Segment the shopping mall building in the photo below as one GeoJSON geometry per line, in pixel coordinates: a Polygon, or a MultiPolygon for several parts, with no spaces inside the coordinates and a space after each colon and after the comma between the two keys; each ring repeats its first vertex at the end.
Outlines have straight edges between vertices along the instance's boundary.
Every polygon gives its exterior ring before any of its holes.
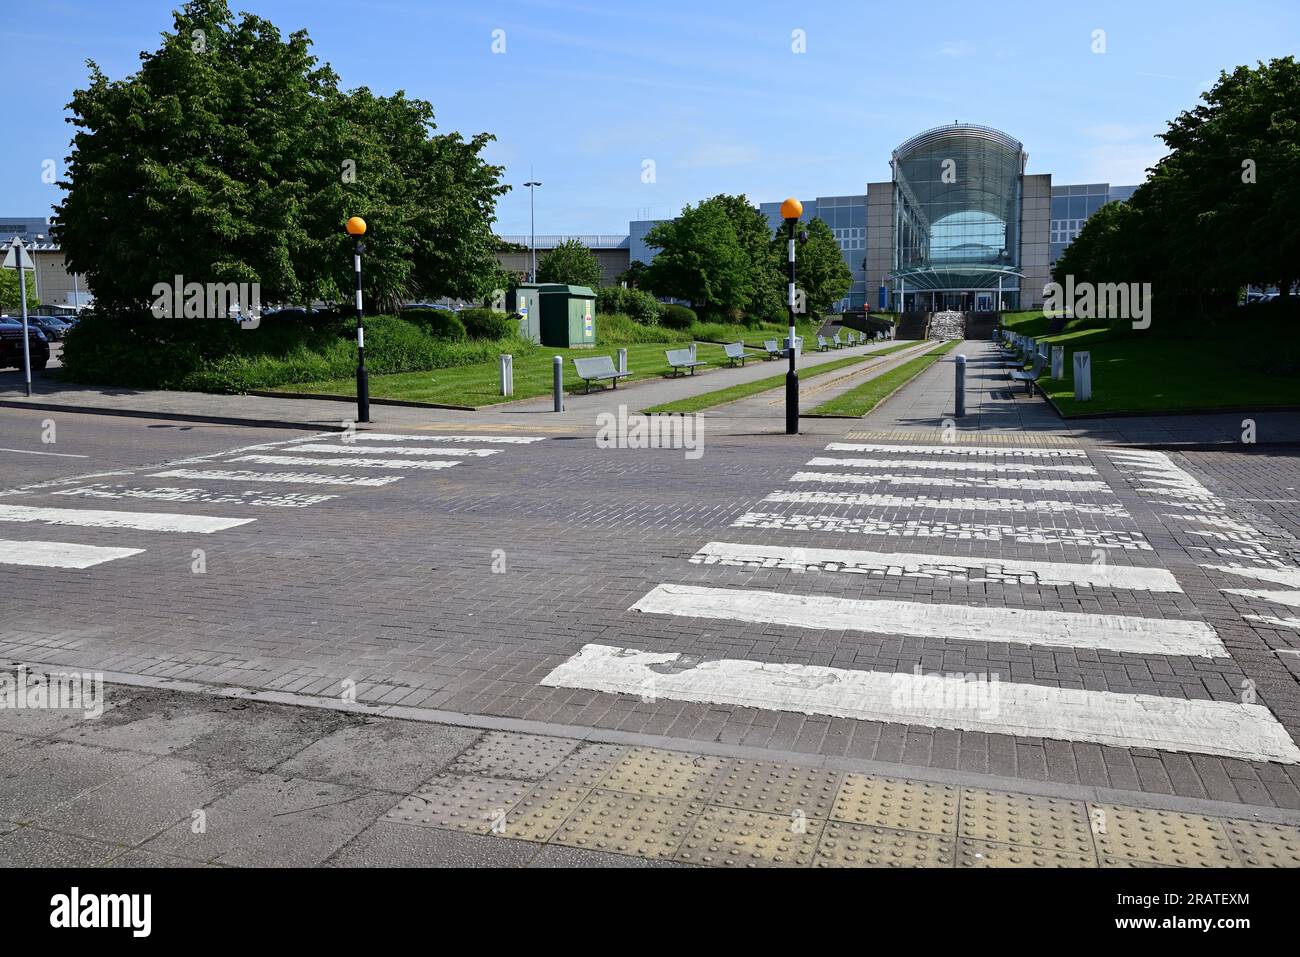
{"type": "MultiPolygon", "coordinates": [[[[866,194],[822,197],[804,201],[804,220],[819,217],[832,229],[854,282],[840,309],[932,310],[946,308],[977,310],[1038,308],[1053,264],[1091,215],[1108,201],[1128,199],[1136,187],[1104,184],[1053,185],[1051,173],[1026,174],[1027,154],[1018,139],[998,130],[973,124],[954,124],[921,132],[892,151],[892,181],[867,184],[866,194]]],[[[657,251],[645,244],[645,235],[659,220],[632,220],[627,236],[538,236],[538,256],[563,239],[578,238],[596,252],[608,282],[632,261],[650,262],[657,251]]],[[[779,200],[759,205],[775,230],[780,223],[779,200]]],[[[505,237],[526,246],[528,236],[505,237]]]]}

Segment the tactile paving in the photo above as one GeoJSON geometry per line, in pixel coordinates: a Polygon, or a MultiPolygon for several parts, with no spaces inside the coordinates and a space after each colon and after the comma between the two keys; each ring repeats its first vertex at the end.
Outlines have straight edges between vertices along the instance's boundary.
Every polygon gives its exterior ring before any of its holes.
{"type": "Polygon", "coordinates": [[[533,783],[482,776],[441,774],[435,777],[412,794],[402,799],[385,817],[392,822],[459,830],[487,834],[507,815],[511,808],[533,788],[533,783]]]}
{"type": "Polygon", "coordinates": [[[809,819],[796,814],[785,816],[717,806],[706,808],[695,821],[693,828],[681,845],[674,859],[681,862],[718,867],[806,867],[813,859],[824,824],[823,820],[809,819]]]}
{"type": "Polygon", "coordinates": [[[1201,866],[1230,866],[1238,863],[1227,836],[1218,820],[1198,815],[1148,809],[1089,803],[1088,808],[1098,854],[1104,858],[1115,858],[1186,867],[1201,866]]]}
{"type": "Polygon", "coordinates": [[[563,760],[548,777],[548,783],[585,788],[598,786],[610,769],[625,757],[629,752],[628,748],[607,744],[584,744],[563,760]]]}
{"type": "Polygon", "coordinates": [[[575,748],[575,741],[555,737],[504,732],[489,732],[459,756],[447,770],[452,773],[483,775],[491,777],[536,781],[545,777],[561,763],[575,748]]]}
{"type": "Polygon", "coordinates": [[[841,783],[831,816],[838,821],[896,829],[955,835],[957,830],[959,788],[932,783],[848,773],[841,783]]]}
{"type": "Polygon", "coordinates": [[[831,821],[826,824],[814,858],[814,867],[952,867],[954,860],[954,843],[952,838],[934,834],[926,834],[831,821]]]}
{"type": "Polygon", "coordinates": [[[1285,825],[1230,819],[1223,822],[1224,828],[1242,863],[1254,867],[1300,867],[1300,828],[1285,825]]]}
{"type": "Polygon", "coordinates": [[[565,821],[590,793],[590,789],[543,783],[534,788],[507,813],[502,822],[503,827],[495,832],[505,837],[545,842],[551,839],[565,821]]]}
{"type": "Polygon", "coordinates": [[[833,806],[841,776],[840,772],[802,768],[783,764],[729,759],[715,774],[717,785],[709,799],[711,804],[788,816],[800,811],[808,818],[827,818],[833,806]]]}
{"type": "Polygon", "coordinates": [[[1096,868],[1098,864],[1095,854],[1007,844],[964,838],[958,841],[958,867],[1010,868],[1096,868]]]}
{"type": "Polygon", "coordinates": [[[574,847],[649,858],[671,858],[692,828],[695,819],[705,808],[699,803],[642,795],[596,790],[585,799],[562,826],[551,842],[574,847]]]}
{"type": "Polygon", "coordinates": [[[959,835],[978,841],[1015,845],[1095,858],[1092,836],[1085,806],[1082,802],[1019,794],[989,791],[967,787],[962,790],[959,835]]]}
{"type": "Polygon", "coordinates": [[[609,771],[601,782],[600,788],[650,796],[702,801],[706,799],[716,782],[714,775],[721,767],[723,759],[719,758],[649,748],[633,749],[609,771]]]}

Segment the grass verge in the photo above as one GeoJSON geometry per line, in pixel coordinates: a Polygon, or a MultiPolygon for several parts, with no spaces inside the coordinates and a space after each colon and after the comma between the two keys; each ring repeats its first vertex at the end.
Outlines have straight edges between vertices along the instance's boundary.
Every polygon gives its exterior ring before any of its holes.
{"type": "Polygon", "coordinates": [[[849,390],[813,409],[811,414],[832,416],[860,417],[871,411],[884,399],[936,362],[959,344],[959,340],[953,340],[933,351],[912,359],[883,374],[849,390]]]}
{"type": "MultiPolygon", "coordinates": [[[[678,413],[687,414],[697,412],[781,387],[785,382],[785,373],[731,386],[644,409],[642,413],[678,413]]],[[[865,355],[861,354],[834,360],[800,371],[801,381],[857,363],[875,358],[879,353],[865,355]]]]}

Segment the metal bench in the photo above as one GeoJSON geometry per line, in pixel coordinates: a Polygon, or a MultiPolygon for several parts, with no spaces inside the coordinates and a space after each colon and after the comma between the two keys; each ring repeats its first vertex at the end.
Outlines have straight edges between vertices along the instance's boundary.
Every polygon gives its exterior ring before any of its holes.
{"type": "Polygon", "coordinates": [[[855,332],[850,330],[846,334],[846,345],[850,347],[857,345],[857,337],[855,332]]]}
{"type": "Polygon", "coordinates": [[[835,332],[829,341],[834,348],[839,349],[844,347],[844,342],[841,340],[839,332],[835,332]]]}
{"type": "Polygon", "coordinates": [[[817,350],[818,352],[827,351],[830,349],[830,345],[824,336],[820,334],[816,336],[817,350]]]}
{"type": "Polygon", "coordinates": [[[690,374],[694,374],[694,367],[708,364],[703,361],[697,360],[691,348],[666,350],[665,353],[668,363],[672,369],[673,377],[676,377],[679,371],[684,368],[690,370],[690,374]]]}
{"type": "Polygon", "coordinates": [[[778,345],[777,339],[769,339],[764,341],[764,348],[767,353],[767,359],[777,359],[781,357],[785,354],[784,348],[778,345]]]}
{"type": "Polygon", "coordinates": [[[586,391],[589,395],[591,383],[597,381],[609,380],[612,388],[616,388],[618,379],[629,376],[631,372],[619,372],[614,366],[612,358],[606,355],[572,359],[577,376],[585,381],[586,391]]]}
{"type": "Polygon", "coordinates": [[[759,355],[759,353],[745,353],[744,341],[734,343],[724,344],[724,352],[726,357],[729,361],[729,365],[734,366],[738,360],[742,367],[747,358],[759,355]]]}
{"type": "Polygon", "coordinates": [[[1034,384],[1042,374],[1045,363],[1044,357],[1040,354],[1035,354],[1031,370],[1027,371],[1016,370],[1009,373],[1010,377],[1013,381],[1025,381],[1027,394],[1032,396],[1034,384]]]}

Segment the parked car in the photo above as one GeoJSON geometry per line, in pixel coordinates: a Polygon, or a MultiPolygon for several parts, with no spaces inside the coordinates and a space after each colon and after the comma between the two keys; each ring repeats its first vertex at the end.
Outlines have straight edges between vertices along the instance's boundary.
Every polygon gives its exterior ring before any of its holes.
{"type": "Polygon", "coordinates": [[[28,316],[29,326],[33,325],[44,333],[47,339],[51,341],[58,341],[63,339],[72,327],[60,317],[41,315],[39,316],[28,316]]]}
{"type": "MultiPolygon", "coordinates": [[[[0,321],[0,368],[23,368],[22,320],[4,316],[0,321]]],[[[45,368],[51,355],[47,338],[41,330],[29,322],[28,331],[28,349],[32,370],[41,370],[45,368]]]]}

